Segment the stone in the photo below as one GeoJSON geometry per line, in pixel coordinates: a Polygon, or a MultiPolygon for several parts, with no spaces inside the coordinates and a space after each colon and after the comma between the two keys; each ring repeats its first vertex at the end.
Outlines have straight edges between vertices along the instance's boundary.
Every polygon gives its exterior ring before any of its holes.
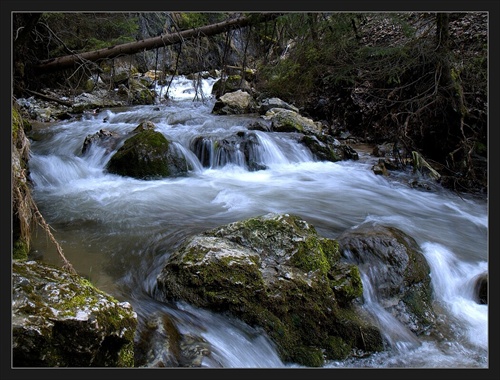
{"type": "Polygon", "coordinates": [[[336,241],[319,236],[311,224],[294,215],[272,213],[222,226],[188,238],[179,248],[168,257],[156,283],[155,295],[158,299],[171,301],[182,300],[191,304],[219,312],[227,312],[249,324],[263,329],[275,343],[282,360],[294,362],[308,366],[322,366],[325,359],[343,359],[356,349],[374,353],[383,349],[382,337],[377,327],[372,324],[364,311],[356,306],[355,300],[362,295],[362,285],[358,269],[355,265],[342,262],[336,241]]]}
{"type": "Polygon", "coordinates": [[[70,274],[58,268],[34,261],[14,261],[12,269],[12,329],[13,367],[134,367],[134,336],[137,323],[137,316],[128,302],[119,302],[111,296],[97,289],[87,280],[77,275],[70,274]]]}

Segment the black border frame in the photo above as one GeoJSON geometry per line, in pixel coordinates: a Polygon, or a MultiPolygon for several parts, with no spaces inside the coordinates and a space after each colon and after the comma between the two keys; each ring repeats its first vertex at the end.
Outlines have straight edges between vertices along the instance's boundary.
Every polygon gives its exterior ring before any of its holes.
{"type": "MultiPolygon", "coordinates": [[[[2,223],[2,241],[11,243],[9,253],[1,252],[0,279],[1,284],[0,311],[0,378],[5,379],[59,379],[96,377],[100,378],[113,377],[124,379],[146,378],[150,379],[212,377],[232,379],[236,376],[274,376],[349,379],[370,379],[374,378],[391,379],[421,379],[500,379],[499,331],[498,326],[499,287],[498,272],[500,272],[498,238],[492,230],[498,221],[498,180],[493,174],[497,171],[498,151],[491,143],[500,142],[498,135],[499,123],[499,48],[500,2],[496,0],[418,0],[387,0],[383,1],[353,0],[340,2],[315,0],[283,3],[257,0],[237,4],[235,0],[157,1],[150,0],[140,1],[122,0],[118,2],[110,0],[63,1],[55,0],[40,1],[32,0],[1,0],[0,7],[2,48],[0,97],[2,106],[0,130],[6,135],[0,140],[7,145],[11,138],[12,61],[11,12],[48,11],[110,11],[203,11],[212,12],[223,11],[288,12],[343,11],[393,11],[489,11],[489,68],[488,187],[488,207],[489,229],[488,239],[489,281],[489,368],[485,369],[328,369],[228,369],[124,369],[112,368],[108,369],[66,368],[15,369],[11,368],[11,266],[12,230],[7,234],[6,223],[2,223]],[[8,46],[11,55],[6,54],[8,46]]],[[[10,153],[10,148],[2,149],[2,173],[11,172],[11,166],[6,156],[10,153]]],[[[2,209],[2,220],[8,217],[7,222],[12,226],[12,204],[11,200],[10,215],[6,215],[7,206],[2,209]]]]}

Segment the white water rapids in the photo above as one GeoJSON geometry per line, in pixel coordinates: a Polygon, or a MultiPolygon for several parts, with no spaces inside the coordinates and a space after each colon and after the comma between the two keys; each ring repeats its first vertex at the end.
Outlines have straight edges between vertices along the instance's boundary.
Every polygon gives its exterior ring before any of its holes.
{"type": "MultiPolygon", "coordinates": [[[[449,321],[449,332],[439,341],[424,337],[417,337],[385,311],[371,295],[371,287],[367,274],[363,273],[365,307],[374,314],[391,345],[383,352],[364,358],[327,363],[325,367],[374,367],[441,368],[488,367],[488,306],[476,303],[473,298],[473,278],[488,270],[487,234],[488,235],[487,201],[457,195],[447,190],[425,191],[411,188],[403,174],[386,177],[376,176],[372,171],[373,159],[360,151],[360,161],[322,162],[316,160],[305,146],[298,143],[292,134],[254,131],[259,143],[256,159],[266,166],[265,170],[249,171],[237,155],[211,157],[209,166],[203,166],[188,146],[195,137],[222,137],[244,131],[257,116],[217,116],[210,113],[215,101],[209,97],[213,79],[203,80],[205,101],[193,101],[195,93],[192,82],[180,76],[171,84],[169,103],[150,106],[135,106],[122,109],[102,110],[99,114],[76,121],[62,121],[34,133],[30,166],[36,201],[68,258],[78,272],[87,277],[98,287],[121,300],[130,302],[140,316],[155,312],[175,314],[179,330],[201,336],[210,344],[212,355],[201,364],[206,367],[296,367],[295,363],[282,363],[268,337],[240,322],[188,305],[163,305],[151,299],[150,294],[165,257],[187,236],[227,223],[271,212],[296,214],[314,225],[322,236],[334,238],[346,230],[367,221],[371,221],[399,228],[411,236],[419,243],[430,266],[434,296],[445,321],[449,321]],[[103,129],[124,134],[148,119],[186,155],[193,168],[186,176],[146,181],[106,174],[105,166],[112,154],[94,146],[85,157],[80,154],[85,137],[103,129]]],[[[54,248],[41,233],[33,247],[43,261],[62,264],[54,248]]]]}

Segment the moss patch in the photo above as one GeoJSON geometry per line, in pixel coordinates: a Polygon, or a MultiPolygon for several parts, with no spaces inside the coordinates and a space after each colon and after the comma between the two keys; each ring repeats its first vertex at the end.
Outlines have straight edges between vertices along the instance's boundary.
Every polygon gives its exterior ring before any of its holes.
{"type": "Polygon", "coordinates": [[[52,266],[31,261],[21,263],[14,260],[13,267],[13,353],[15,366],[60,367],[72,366],[77,367],[99,366],[108,367],[133,366],[135,330],[137,326],[137,318],[130,306],[119,302],[109,295],[95,288],[91,283],[77,275],[73,275],[52,266]]]}
{"type": "Polygon", "coordinates": [[[143,130],[125,141],[124,145],[116,152],[110,160],[107,166],[108,171],[112,173],[142,179],[147,179],[168,177],[171,173],[168,159],[170,144],[163,134],[157,131],[149,130],[143,130]]]}
{"type": "Polygon", "coordinates": [[[356,348],[369,350],[376,345],[363,343],[364,334],[375,342],[381,336],[377,328],[370,329],[370,325],[354,312],[342,312],[352,308],[352,300],[362,295],[362,285],[358,267],[340,262],[339,246],[337,241],[320,237],[313,226],[296,216],[288,214],[268,214],[222,226],[192,237],[170,256],[157,281],[158,295],[168,299],[182,299],[195,305],[229,313],[251,325],[262,327],[276,344],[282,360],[308,366],[320,366],[324,364],[323,354],[329,352],[329,356],[336,358],[342,357],[356,348]]]}
{"type": "Polygon", "coordinates": [[[298,242],[298,250],[292,257],[291,263],[298,268],[302,269],[307,272],[318,270],[320,273],[325,274],[330,270],[330,262],[323,250],[323,246],[318,242],[318,238],[313,236],[302,241],[298,242]]]}

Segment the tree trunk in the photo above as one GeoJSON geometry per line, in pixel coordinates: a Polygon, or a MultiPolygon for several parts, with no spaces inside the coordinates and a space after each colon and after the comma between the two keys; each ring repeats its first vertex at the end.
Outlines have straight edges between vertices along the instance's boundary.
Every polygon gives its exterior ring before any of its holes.
{"type": "Polygon", "coordinates": [[[233,28],[240,28],[252,24],[274,19],[280,14],[271,13],[267,13],[257,17],[252,15],[248,17],[243,17],[184,31],[162,35],[155,37],[135,42],[128,43],[93,51],[51,59],[41,61],[34,68],[39,72],[48,72],[66,69],[74,66],[75,64],[87,61],[97,61],[103,59],[110,59],[119,56],[128,55],[136,53],[179,43],[185,40],[218,34],[233,28]]]}
{"type": "Polygon", "coordinates": [[[462,146],[464,142],[465,136],[463,136],[463,122],[466,111],[463,100],[463,90],[459,82],[452,74],[451,59],[451,43],[449,31],[449,13],[438,13],[436,17],[436,37],[437,53],[438,57],[436,70],[439,78],[439,89],[438,94],[442,120],[440,130],[432,137],[442,145],[441,154],[446,154],[462,146]]]}

